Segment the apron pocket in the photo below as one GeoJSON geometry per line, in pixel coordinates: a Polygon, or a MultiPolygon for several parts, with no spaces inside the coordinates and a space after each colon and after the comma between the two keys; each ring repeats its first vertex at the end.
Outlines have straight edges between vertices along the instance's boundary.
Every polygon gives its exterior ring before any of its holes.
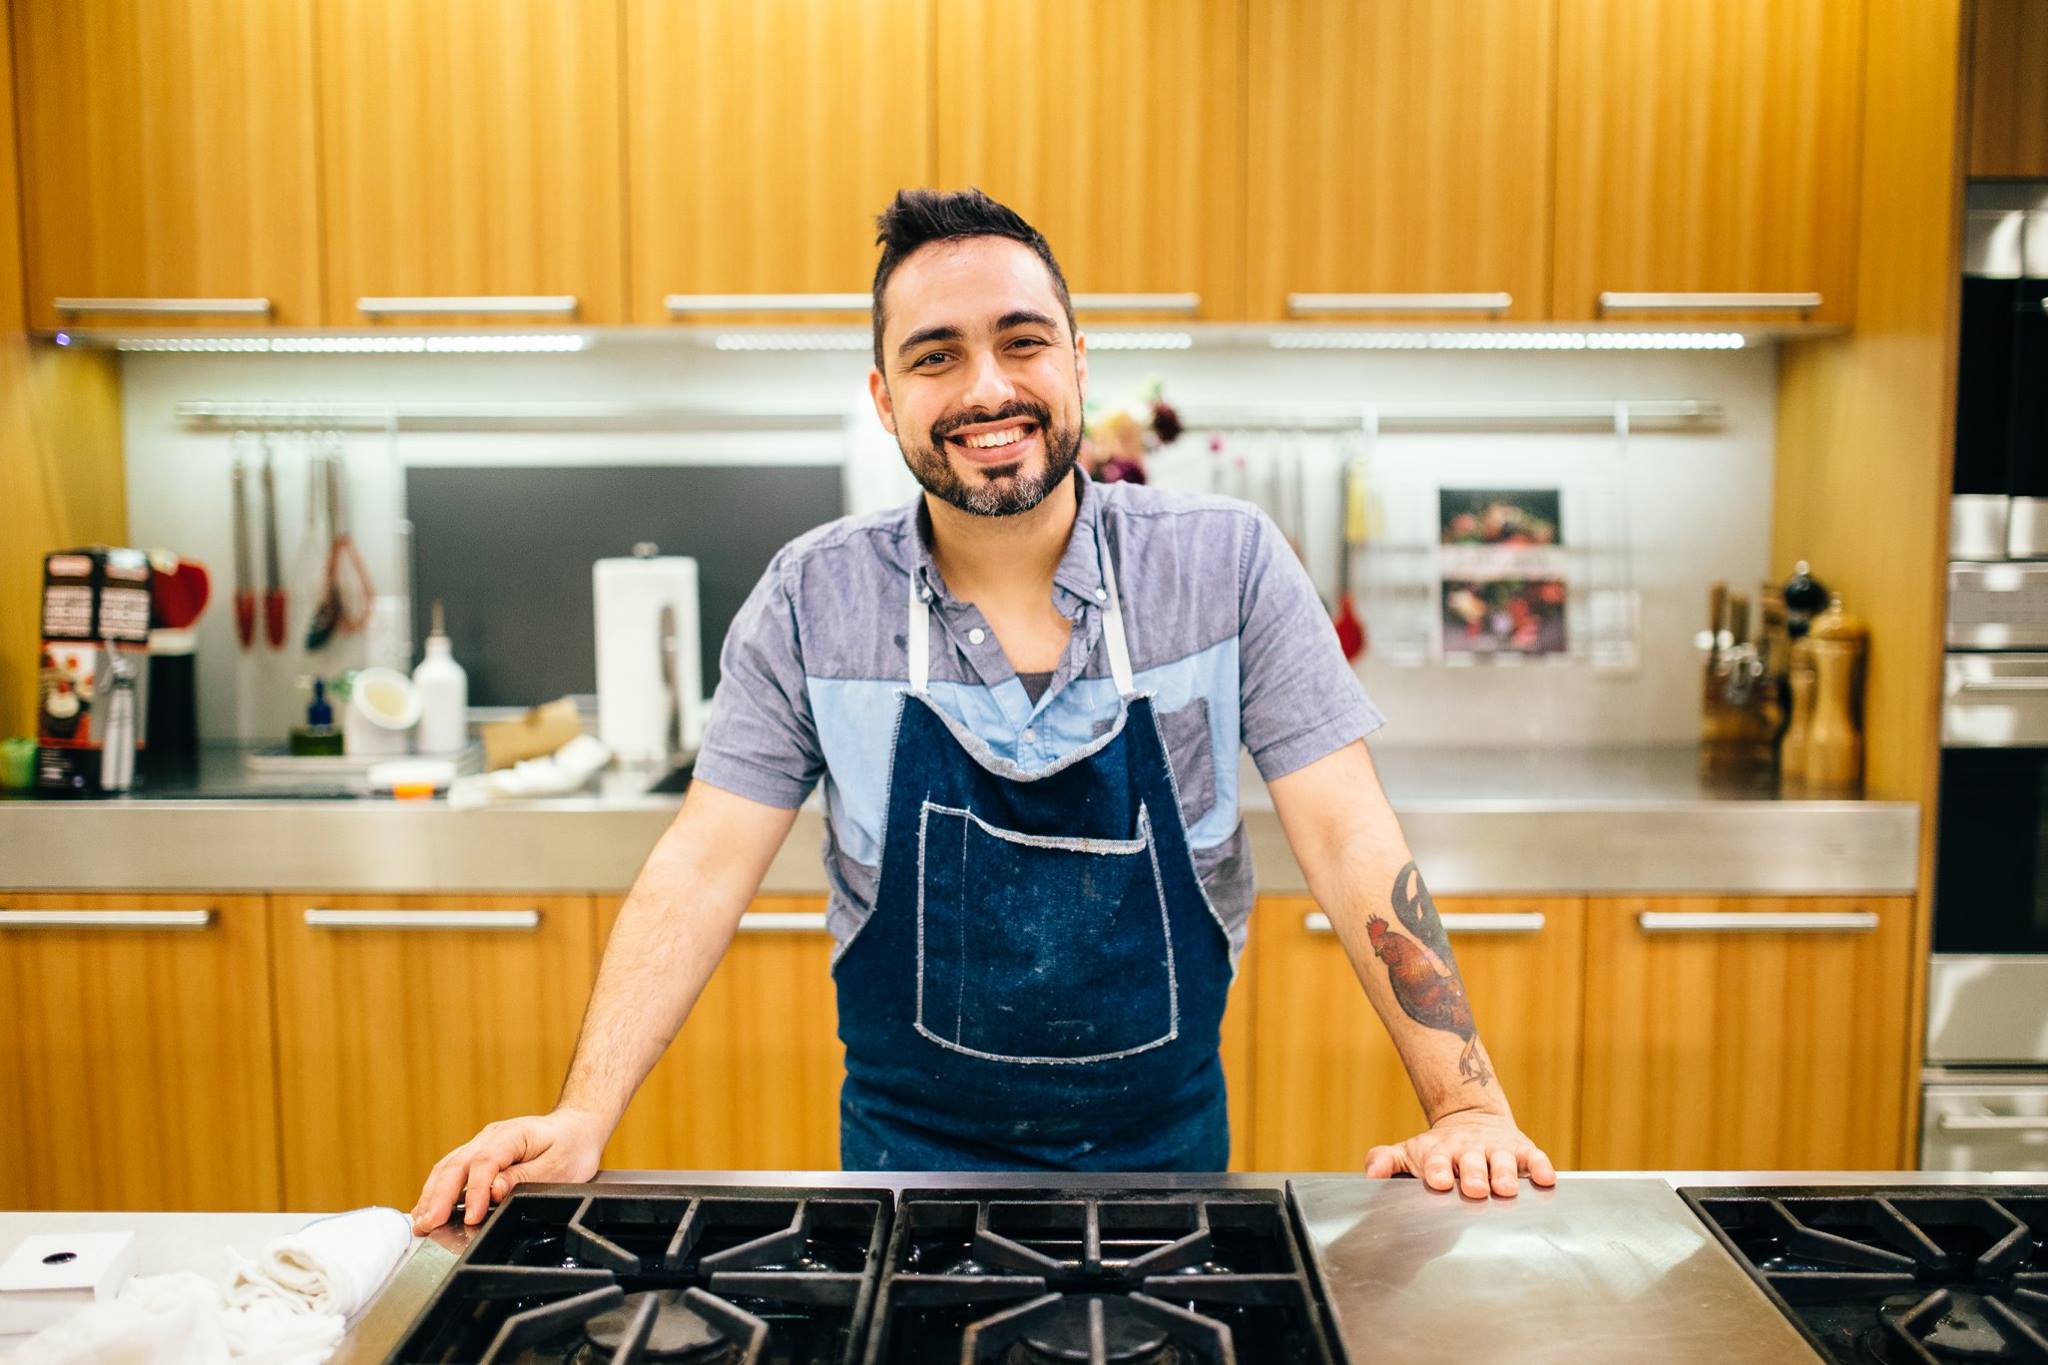
{"type": "Polygon", "coordinates": [[[1045,1064],[1107,1061],[1163,1045],[1177,1037],[1178,1005],[1171,936],[1148,813],[1141,805],[1136,840],[1113,840],[1025,834],[992,826],[967,810],[925,802],[920,813],[916,1029],[934,1043],[989,1060],[1045,1064]]]}

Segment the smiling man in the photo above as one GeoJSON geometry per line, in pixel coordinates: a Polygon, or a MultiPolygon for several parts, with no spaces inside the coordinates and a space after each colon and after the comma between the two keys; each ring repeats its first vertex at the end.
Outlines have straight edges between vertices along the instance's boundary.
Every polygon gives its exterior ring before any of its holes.
{"type": "Polygon", "coordinates": [[[1237,802],[1238,749],[1252,753],[1294,852],[1408,1069],[1432,1126],[1422,1134],[1362,1153],[1367,1175],[1417,1174],[1436,1189],[1513,1196],[1519,1173],[1548,1185],[1552,1164],[1517,1127],[1479,1037],[1445,934],[1361,741],[1381,722],[1335,642],[1312,585],[1269,519],[1244,502],[1093,483],[1076,467],[1088,363],[1061,272],[1043,236],[983,193],[903,191],[881,216],[870,394],[924,493],[905,508],[819,527],[779,552],[728,633],[711,723],[682,809],[647,861],[614,928],[561,1101],[551,1114],[493,1123],[434,1167],[413,1214],[422,1231],[443,1221],[461,1194],[471,1223],[521,1180],[587,1180],[634,1091],[684,1022],[806,796],[823,780],[834,970],[847,1072],[841,1096],[842,1164],[849,1169],[1222,1170],[1230,1153],[1218,1033],[1253,900],[1252,865],[1237,802]]]}

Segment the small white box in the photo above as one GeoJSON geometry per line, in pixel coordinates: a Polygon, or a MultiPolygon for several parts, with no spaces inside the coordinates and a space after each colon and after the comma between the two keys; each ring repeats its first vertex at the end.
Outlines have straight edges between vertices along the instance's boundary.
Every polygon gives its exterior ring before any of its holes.
{"type": "Polygon", "coordinates": [[[59,1322],[81,1308],[116,1296],[136,1270],[137,1251],[133,1232],[30,1235],[22,1240],[0,1265],[0,1335],[32,1333],[59,1322]]]}

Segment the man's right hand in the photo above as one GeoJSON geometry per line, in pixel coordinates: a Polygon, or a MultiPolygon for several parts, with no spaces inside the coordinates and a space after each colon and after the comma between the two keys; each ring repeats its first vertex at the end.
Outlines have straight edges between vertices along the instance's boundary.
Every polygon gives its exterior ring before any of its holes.
{"type": "Polygon", "coordinates": [[[424,1236],[447,1221],[459,1195],[464,1203],[464,1224],[473,1226],[482,1222],[492,1204],[505,1199],[518,1184],[530,1182],[583,1182],[595,1176],[612,1126],[598,1115],[575,1109],[558,1109],[548,1114],[516,1118],[491,1124],[436,1163],[411,1214],[415,1234],[424,1236]]]}

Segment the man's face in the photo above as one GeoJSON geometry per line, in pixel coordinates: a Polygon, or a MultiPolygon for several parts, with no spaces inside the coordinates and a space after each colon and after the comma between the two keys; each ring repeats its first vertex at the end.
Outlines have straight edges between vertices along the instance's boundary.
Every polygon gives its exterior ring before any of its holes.
{"type": "Polygon", "coordinates": [[[1072,472],[1080,446],[1082,391],[1086,378],[1085,344],[1072,334],[1045,264],[1028,246],[1003,237],[974,237],[926,245],[902,261],[885,287],[883,369],[871,374],[870,387],[881,422],[896,438],[909,469],[925,489],[957,508],[977,515],[1006,516],[1029,511],[1072,472]]]}

